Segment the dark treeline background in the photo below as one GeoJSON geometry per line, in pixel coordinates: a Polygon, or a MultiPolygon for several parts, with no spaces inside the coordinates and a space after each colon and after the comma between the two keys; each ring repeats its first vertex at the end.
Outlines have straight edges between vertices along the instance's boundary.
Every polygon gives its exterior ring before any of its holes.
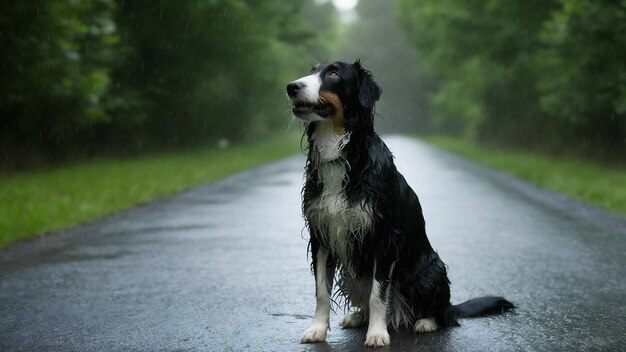
{"type": "Polygon", "coordinates": [[[360,58],[366,68],[372,71],[378,84],[384,89],[376,110],[380,117],[376,121],[378,131],[384,133],[425,133],[433,130],[430,121],[428,94],[432,87],[429,77],[420,70],[419,60],[412,46],[407,33],[397,18],[397,0],[360,0],[356,9],[357,18],[346,27],[333,55],[339,59],[351,62],[356,58],[360,58]]]}
{"type": "Polygon", "coordinates": [[[289,107],[283,93],[285,83],[297,76],[313,62],[312,53],[322,56],[326,51],[326,44],[317,38],[336,24],[336,15],[321,15],[335,12],[331,4],[316,6],[313,1],[249,0],[168,1],[164,0],[7,0],[0,7],[0,164],[4,168],[28,167],[39,162],[45,163],[104,154],[121,154],[214,143],[218,139],[237,141],[264,136],[279,128],[283,132],[289,119],[289,107]],[[313,28],[324,25],[322,31],[313,28]]]}
{"type": "Polygon", "coordinates": [[[437,0],[399,0],[398,14],[410,36],[420,61],[420,68],[436,83],[429,95],[432,126],[436,130],[494,142],[540,148],[551,151],[573,151],[594,156],[608,156],[622,158],[626,156],[626,0],[437,0]]]}
{"type": "Polygon", "coordinates": [[[582,0],[438,0],[360,0],[355,21],[343,23],[331,2],[319,0],[198,0],[190,1],[156,0],[5,0],[0,7],[0,169],[15,169],[103,155],[122,155],[215,144],[218,140],[236,142],[284,132],[291,117],[284,93],[284,84],[304,74],[309,66],[325,59],[353,60],[360,57],[385,90],[377,112],[384,118],[378,122],[383,131],[451,134],[487,142],[621,159],[626,155],[626,1],[582,0]]]}

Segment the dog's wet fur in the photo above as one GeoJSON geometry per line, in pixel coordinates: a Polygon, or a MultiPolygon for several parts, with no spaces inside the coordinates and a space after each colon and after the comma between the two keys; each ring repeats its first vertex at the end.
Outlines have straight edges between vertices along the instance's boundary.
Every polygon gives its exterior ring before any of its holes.
{"type": "Polygon", "coordinates": [[[376,347],[391,344],[387,327],[407,326],[419,333],[458,325],[457,319],[501,312],[513,308],[513,304],[501,297],[492,296],[476,298],[458,305],[450,305],[450,286],[445,265],[430,244],[425,231],[425,223],[418,197],[395,167],[391,152],[374,130],[375,104],[380,98],[382,90],[358,60],[352,64],[341,62],[315,65],[308,75],[287,85],[287,93],[293,104],[293,116],[306,122],[306,138],[308,142],[308,153],[305,171],[305,183],[302,191],[303,211],[310,237],[309,245],[316,284],[317,307],[313,323],[300,339],[303,343],[324,341],[329,327],[329,315],[332,287],[336,285],[339,298],[354,313],[347,315],[341,324],[346,328],[369,325],[365,345],[376,347]]]}

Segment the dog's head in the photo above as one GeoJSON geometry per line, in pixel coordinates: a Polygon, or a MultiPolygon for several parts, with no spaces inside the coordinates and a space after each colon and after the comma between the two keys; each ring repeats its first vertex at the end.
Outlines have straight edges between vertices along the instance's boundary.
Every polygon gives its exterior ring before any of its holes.
{"type": "Polygon", "coordinates": [[[307,122],[331,119],[336,129],[352,131],[358,129],[373,129],[374,106],[380,97],[382,90],[373,79],[372,73],[362,67],[359,60],[352,64],[341,62],[336,62],[329,64],[318,64],[310,70],[309,75],[287,84],[287,94],[293,104],[293,114],[298,118],[307,122]]]}

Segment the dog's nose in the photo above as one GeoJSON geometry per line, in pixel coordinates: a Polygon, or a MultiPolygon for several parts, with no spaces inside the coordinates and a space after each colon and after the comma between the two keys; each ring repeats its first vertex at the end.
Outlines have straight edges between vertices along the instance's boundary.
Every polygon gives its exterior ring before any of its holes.
{"type": "Polygon", "coordinates": [[[300,82],[293,82],[287,85],[287,92],[289,97],[295,97],[300,89],[304,86],[304,84],[300,82]]]}

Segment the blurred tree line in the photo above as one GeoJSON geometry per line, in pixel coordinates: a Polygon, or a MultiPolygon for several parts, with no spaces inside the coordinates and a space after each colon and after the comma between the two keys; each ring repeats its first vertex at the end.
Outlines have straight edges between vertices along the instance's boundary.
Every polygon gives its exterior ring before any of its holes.
{"type": "Polygon", "coordinates": [[[366,68],[372,71],[376,81],[383,89],[383,95],[377,106],[376,110],[380,117],[376,122],[377,131],[384,133],[389,132],[412,133],[428,131],[430,127],[427,94],[430,88],[428,77],[421,72],[418,58],[410,43],[407,33],[398,20],[396,12],[397,0],[360,0],[356,8],[358,18],[344,29],[336,50],[337,59],[352,62],[359,57],[366,68]]]}
{"type": "Polygon", "coordinates": [[[51,161],[105,154],[116,154],[206,144],[225,138],[231,141],[253,138],[285,129],[290,116],[284,93],[284,84],[308,68],[310,52],[324,53],[324,42],[318,39],[322,32],[313,30],[314,20],[322,15],[327,29],[333,26],[332,5],[316,6],[313,1],[247,0],[198,0],[192,1],[150,0],[6,0],[0,8],[0,167],[11,168],[27,166],[36,160],[51,161]]]}
{"type": "Polygon", "coordinates": [[[438,0],[399,0],[398,13],[416,48],[422,69],[436,83],[430,94],[429,102],[434,129],[494,142],[527,146],[537,146],[554,151],[565,149],[621,157],[626,156],[626,0],[588,0],[438,0]]]}

